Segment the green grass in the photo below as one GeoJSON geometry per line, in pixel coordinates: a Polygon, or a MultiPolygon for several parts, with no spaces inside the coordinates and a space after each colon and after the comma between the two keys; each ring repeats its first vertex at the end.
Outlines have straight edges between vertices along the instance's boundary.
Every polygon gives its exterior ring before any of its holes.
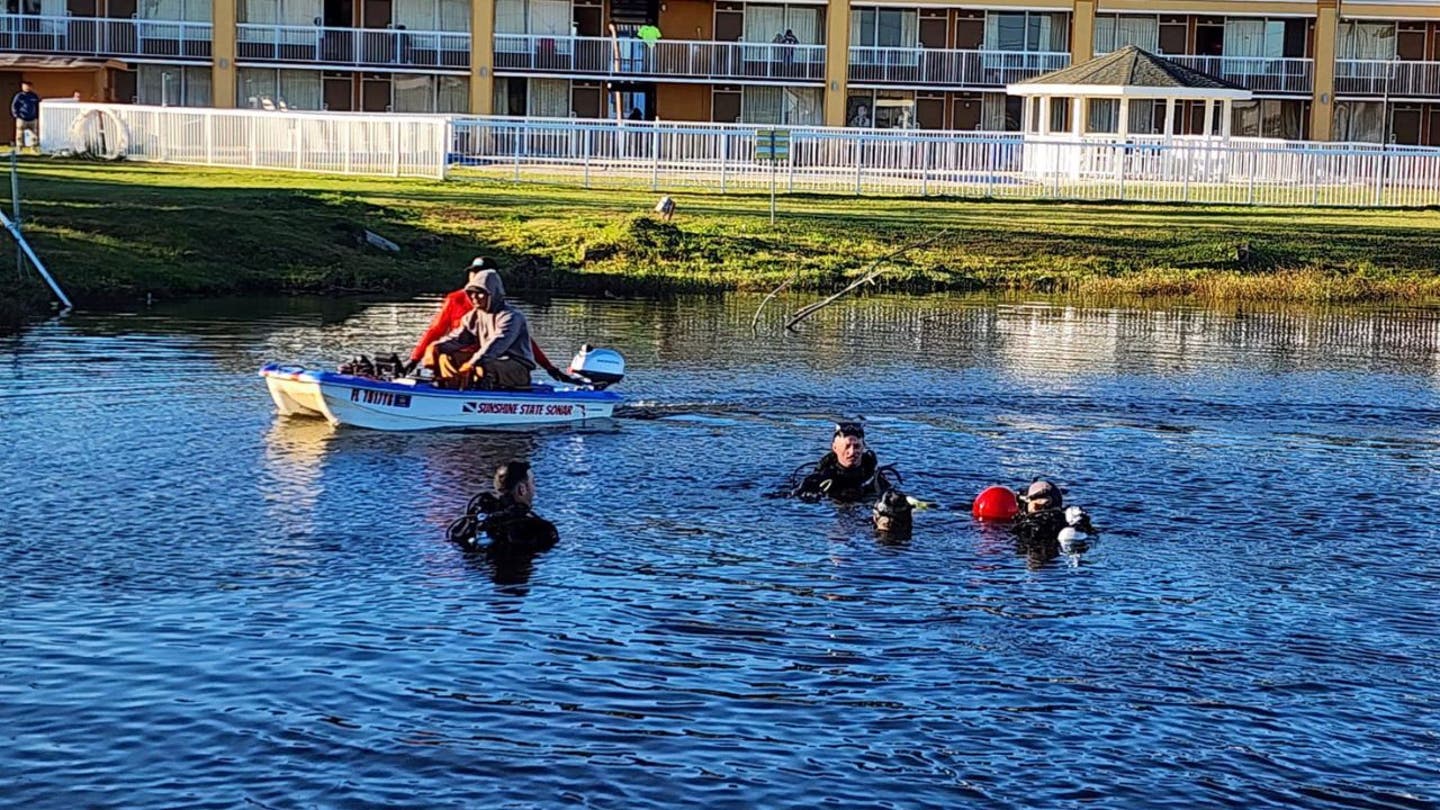
{"type": "Polygon", "coordinates": [[[724,195],[671,191],[680,208],[673,223],[659,223],[648,214],[656,193],[481,181],[444,183],[30,158],[24,161],[22,184],[26,232],[65,288],[82,306],[135,298],[294,291],[420,292],[452,289],[471,255],[496,256],[512,287],[619,293],[768,289],[794,275],[798,288],[830,291],[893,249],[944,228],[945,239],[897,259],[881,286],[901,291],[996,290],[1073,294],[1188,296],[1206,299],[1344,301],[1423,298],[1440,295],[1440,211],[1390,211],[813,196],[780,197],[778,225],[768,223],[768,196],[762,193],[724,195]],[[404,247],[397,257],[358,244],[357,227],[370,228],[404,247]]]}

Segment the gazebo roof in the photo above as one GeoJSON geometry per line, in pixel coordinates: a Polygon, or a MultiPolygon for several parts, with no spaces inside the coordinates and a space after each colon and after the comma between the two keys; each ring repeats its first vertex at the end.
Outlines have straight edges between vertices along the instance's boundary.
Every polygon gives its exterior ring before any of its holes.
{"type": "Polygon", "coordinates": [[[1253,95],[1247,88],[1192,69],[1132,45],[1077,65],[1009,85],[1006,90],[1013,95],[1030,96],[1079,96],[1092,97],[1249,99],[1253,95]]]}

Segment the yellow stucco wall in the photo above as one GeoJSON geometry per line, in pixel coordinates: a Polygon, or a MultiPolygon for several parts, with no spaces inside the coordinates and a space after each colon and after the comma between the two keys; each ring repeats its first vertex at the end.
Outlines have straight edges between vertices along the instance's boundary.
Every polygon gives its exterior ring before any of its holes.
{"type": "Polygon", "coordinates": [[[218,108],[235,108],[237,99],[237,73],[235,65],[236,49],[236,28],[238,0],[212,0],[212,104],[218,108]]]}
{"type": "Polygon", "coordinates": [[[845,122],[848,73],[848,59],[851,0],[830,0],[826,12],[826,61],[824,103],[824,123],[828,126],[843,126],[845,122]]]}
{"type": "Polygon", "coordinates": [[[494,73],[493,69],[495,0],[472,0],[471,23],[472,44],[470,86],[470,110],[471,114],[486,115],[491,114],[494,102],[494,73]]]}
{"type": "Polygon", "coordinates": [[[1336,0],[1318,0],[1315,34],[1315,84],[1311,107],[1311,140],[1331,140],[1335,106],[1334,97],[1335,62],[1337,51],[1338,12],[1336,0]]]}

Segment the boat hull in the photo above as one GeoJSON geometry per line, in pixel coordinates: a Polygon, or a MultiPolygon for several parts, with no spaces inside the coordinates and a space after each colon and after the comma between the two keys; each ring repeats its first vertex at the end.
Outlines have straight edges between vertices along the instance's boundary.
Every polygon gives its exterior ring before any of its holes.
{"type": "Polygon", "coordinates": [[[536,386],[524,391],[449,391],[415,381],[389,382],[325,371],[317,371],[271,364],[259,370],[280,415],[324,418],[332,424],[393,431],[440,429],[519,429],[549,425],[582,423],[610,418],[621,397],[611,392],[582,388],[536,386]]]}

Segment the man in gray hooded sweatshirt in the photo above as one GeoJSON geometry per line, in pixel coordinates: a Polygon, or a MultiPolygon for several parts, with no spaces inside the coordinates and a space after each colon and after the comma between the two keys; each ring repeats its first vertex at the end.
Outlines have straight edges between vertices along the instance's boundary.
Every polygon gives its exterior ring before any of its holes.
{"type": "Polygon", "coordinates": [[[536,367],[526,316],[508,304],[499,274],[490,268],[474,274],[464,289],[475,306],[456,330],[427,349],[422,363],[435,372],[441,386],[460,388],[507,389],[524,388],[530,386],[530,372],[536,367]]]}

